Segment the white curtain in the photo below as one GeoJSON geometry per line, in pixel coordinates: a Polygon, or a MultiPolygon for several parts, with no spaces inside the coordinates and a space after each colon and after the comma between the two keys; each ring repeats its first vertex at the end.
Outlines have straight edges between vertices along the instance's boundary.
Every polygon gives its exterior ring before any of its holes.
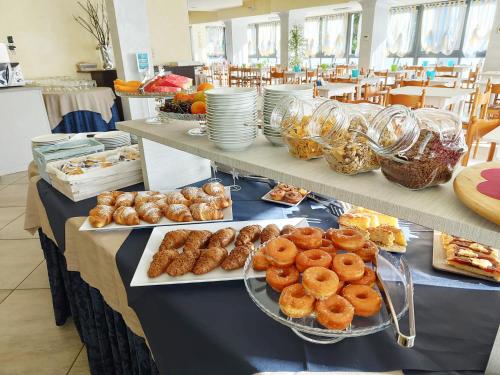
{"type": "Polygon", "coordinates": [[[272,56],[276,55],[277,35],[277,31],[276,22],[270,22],[258,24],[258,45],[259,55],[263,57],[272,56]]]}
{"type": "Polygon", "coordinates": [[[206,26],[206,33],[207,51],[209,56],[217,57],[221,57],[225,56],[225,47],[224,26],[206,26]]]}
{"type": "Polygon", "coordinates": [[[411,51],[414,43],[416,26],[417,12],[417,7],[405,7],[403,8],[391,8],[389,22],[387,32],[387,49],[389,53],[397,56],[402,57],[411,51]]]}
{"type": "Polygon", "coordinates": [[[312,18],[308,18],[305,20],[304,31],[304,37],[306,46],[305,47],[305,52],[307,57],[313,57],[317,55],[320,51],[320,25],[321,25],[320,21],[320,17],[316,17],[312,18]]]}
{"type": "Polygon", "coordinates": [[[247,29],[247,30],[248,52],[249,56],[253,56],[257,55],[257,39],[256,26],[254,23],[253,25],[249,25],[247,29]]]}
{"type": "Polygon", "coordinates": [[[423,51],[427,53],[442,53],[446,55],[450,55],[455,50],[459,49],[463,28],[466,6],[465,2],[447,2],[449,3],[429,4],[424,6],[422,20],[421,43],[423,51]]]}
{"type": "Polygon", "coordinates": [[[342,14],[331,15],[323,18],[322,45],[322,51],[325,56],[334,56],[337,58],[341,58],[345,56],[345,52],[347,35],[348,16],[346,12],[342,14]]]}
{"type": "Polygon", "coordinates": [[[475,57],[476,53],[486,51],[488,46],[489,38],[493,25],[496,7],[496,0],[475,0],[471,3],[467,21],[463,49],[464,55],[468,57],[475,57]]]}

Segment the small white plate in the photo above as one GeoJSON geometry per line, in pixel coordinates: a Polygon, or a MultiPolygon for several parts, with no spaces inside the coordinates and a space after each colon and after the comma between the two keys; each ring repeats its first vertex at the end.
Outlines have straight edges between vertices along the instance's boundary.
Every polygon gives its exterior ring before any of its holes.
{"type": "Polygon", "coordinates": [[[208,90],[205,91],[205,95],[208,97],[218,96],[231,96],[235,95],[242,96],[255,96],[257,95],[257,91],[253,88],[233,87],[231,88],[228,87],[224,88],[216,88],[208,90]]]}
{"type": "Polygon", "coordinates": [[[274,200],[272,199],[270,194],[273,189],[272,189],[260,198],[262,199],[262,200],[270,202],[287,206],[291,207],[295,207],[301,204],[303,200],[307,197],[307,195],[303,196],[301,200],[298,203],[294,204],[283,201],[274,200]]]}

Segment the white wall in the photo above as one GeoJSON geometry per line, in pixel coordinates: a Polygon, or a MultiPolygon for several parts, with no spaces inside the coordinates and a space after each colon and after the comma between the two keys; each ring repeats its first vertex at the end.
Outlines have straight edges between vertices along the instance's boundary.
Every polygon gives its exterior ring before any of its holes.
{"type": "Polygon", "coordinates": [[[389,4],[387,0],[363,0],[362,5],[362,20],[361,35],[359,55],[359,67],[367,69],[372,68],[377,69],[381,69],[385,68],[386,49],[387,27],[389,20],[389,4]]]}
{"type": "Polygon", "coordinates": [[[248,49],[247,30],[249,21],[244,19],[233,19],[224,22],[226,29],[226,48],[227,60],[232,64],[239,65],[248,63],[248,49]]]}

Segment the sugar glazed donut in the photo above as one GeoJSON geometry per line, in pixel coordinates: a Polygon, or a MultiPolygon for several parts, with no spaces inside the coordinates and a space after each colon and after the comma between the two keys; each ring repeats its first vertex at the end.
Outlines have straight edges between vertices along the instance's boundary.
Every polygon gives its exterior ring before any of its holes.
{"type": "Polygon", "coordinates": [[[373,242],[369,240],[368,240],[364,242],[364,244],[359,248],[351,251],[361,257],[361,259],[365,262],[373,262],[373,261],[375,257],[378,252],[378,248],[376,244],[373,242]]]}
{"type": "Polygon", "coordinates": [[[298,252],[296,245],[291,241],[287,239],[282,237],[278,237],[269,241],[264,248],[264,253],[271,264],[275,266],[282,267],[286,267],[291,265],[295,263],[295,258],[298,252]]]}
{"type": "Polygon", "coordinates": [[[329,329],[342,330],[347,328],[353,320],[355,309],[347,299],[335,294],[325,300],[316,302],[315,309],[317,319],[320,324],[329,329]]]}
{"type": "Polygon", "coordinates": [[[282,312],[286,315],[293,318],[300,318],[305,317],[309,315],[313,312],[315,299],[311,296],[306,293],[304,288],[301,284],[297,283],[288,286],[284,288],[280,296],[279,301],[279,305],[282,312]]]}
{"type": "Polygon", "coordinates": [[[368,317],[376,314],[380,310],[382,303],[380,295],[373,289],[368,286],[364,285],[355,285],[351,284],[343,288],[341,293],[343,297],[344,297],[354,306],[355,314],[356,315],[364,317],[368,317]]]}
{"type": "Polygon", "coordinates": [[[371,269],[367,267],[365,267],[363,276],[358,280],[353,281],[349,282],[354,285],[365,285],[371,287],[375,284],[376,278],[375,272],[371,269]]]}
{"type": "Polygon", "coordinates": [[[267,269],[270,265],[270,264],[264,253],[263,249],[259,249],[254,255],[253,260],[252,258],[253,266],[254,270],[261,271],[267,270],[267,269]]]}
{"type": "Polygon", "coordinates": [[[304,272],[307,268],[315,266],[325,267],[329,269],[332,261],[332,257],[326,252],[318,249],[312,249],[300,252],[299,253],[296,258],[296,266],[299,272],[304,272]]]}
{"type": "Polygon", "coordinates": [[[280,292],[286,287],[293,284],[297,283],[299,279],[299,273],[297,269],[293,266],[282,268],[271,266],[266,271],[266,281],[275,291],[280,292]]]}
{"type": "Polygon", "coordinates": [[[306,269],[302,275],[302,283],[307,293],[317,299],[322,300],[327,298],[336,293],[338,288],[339,279],[336,273],[324,267],[311,267],[306,269]]]}
{"type": "Polygon", "coordinates": [[[331,240],[335,247],[339,249],[349,250],[354,250],[362,247],[365,241],[364,235],[360,231],[353,229],[329,229],[326,235],[327,239],[331,240]]]}
{"type": "Polygon", "coordinates": [[[317,248],[321,246],[321,243],[323,232],[321,229],[313,227],[305,227],[303,228],[298,228],[292,232],[289,236],[290,240],[298,247],[305,250],[317,248]]]}
{"type": "Polygon", "coordinates": [[[320,246],[319,249],[324,251],[328,253],[332,256],[332,259],[336,254],[336,249],[332,242],[332,241],[323,238],[320,246]]]}
{"type": "Polygon", "coordinates": [[[336,255],[333,260],[333,269],[338,276],[340,280],[348,282],[361,279],[363,277],[365,270],[364,262],[359,256],[353,253],[345,253],[336,255]]]}

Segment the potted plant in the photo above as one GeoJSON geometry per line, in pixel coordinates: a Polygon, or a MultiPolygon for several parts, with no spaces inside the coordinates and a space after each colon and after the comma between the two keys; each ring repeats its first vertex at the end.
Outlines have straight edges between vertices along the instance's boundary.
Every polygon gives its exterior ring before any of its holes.
{"type": "Polygon", "coordinates": [[[289,64],[295,71],[299,70],[303,60],[304,56],[305,40],[301,27],[295,24],[290,31],[288,47],[289,45],[289,64]]]}
{"type": "Polygon", "coordinates": [[[86,14],[86,19],[80,16],[73,16],[74,20],[92,35],[97,40],[98,44],[97,48],[100,52],[103,64],[103,68],[106,70],[113,69],[113,65],[111,43],[109,24],[104,8],[104,2],[101,0],[98,4],[94,4],[89,0],[84,5],[79,0],[77,3],[83,10],[86,14]]]}
{"type": "Polygon", "coordinates": [[[398,70],[400,58],[398,57],[399,58],[394,58],[393,60],[393,64],[391,66],[391,70],[392,72],[396,72],[398,70]]]}

